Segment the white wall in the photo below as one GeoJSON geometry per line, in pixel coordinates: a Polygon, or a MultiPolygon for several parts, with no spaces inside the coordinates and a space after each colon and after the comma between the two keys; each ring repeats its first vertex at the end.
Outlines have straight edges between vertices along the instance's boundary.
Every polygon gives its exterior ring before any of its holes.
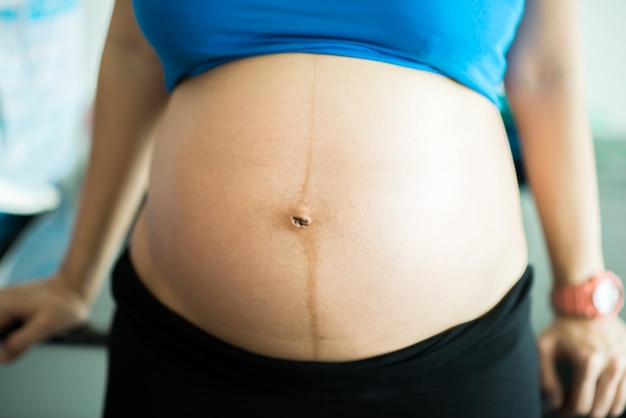
{"type": "Polygon", "coordinates": [[[108,25],[113,4],[113,0],[82,0],[81,5],[83,13],[85,17],[83,24],[84,28],[84,36],[83,43],[85,50],[85,70],[89,75],[88,79],[89,83],[88,85],[92,92],[95,92],[96,81],[102,48],[108,25]]]}
{"type": "Polygon", "coordinates": [[[588,107],[596,137],[606,139],[620,139],[626,141],[626,0],[582,0],[582,28],[586,59],[588,107]]]}

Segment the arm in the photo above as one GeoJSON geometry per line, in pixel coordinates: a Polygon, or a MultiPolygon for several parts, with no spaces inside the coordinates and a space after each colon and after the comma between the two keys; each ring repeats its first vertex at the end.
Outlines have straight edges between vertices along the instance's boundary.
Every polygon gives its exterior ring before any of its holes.
{"type": "MultiPolygon", "coordinates": [[[[601,245],[600,219],[595,161],[590,125],[585,108],[584,73],[579,21],[579,4],[570,0],[527,0],[527,8],[515,41],[509,53],[509,67],[505,79],[505,87],[520,134],[528,178],[537,205],[550,255],[555,285],[579,284],[605,268],[601,245]]],[[[558,318],[539,338],[542,386],[556,405],[561,405],[564,396],[554,368],[556,358],[567,358],[573,365],[572,394],[566,409],[581,415],[603,416],[622,411],[626,402],[626,380],[624,376],[626,353],[622,340],[626,337],[626,328],[620,319],[606,321],[558,318]]]]}
{"type": "Polygon", "coordinates": [[[118,0],[114,9],[106,42],[103,51],[95,103],[94,130],[90,158],[74,233],[66,256],[62,264],[61,271],[75,289],[90,302],[98,292],[100,282],[127,232],[146,187],[152,131],[157,117],[163,108],[167,97],[164,89],[163,75],[157,57],[140,32],[136,24],[130,0],[118,0]]]}
{"type": "Polygon", "coordinates": [[[89,308],[99,290],[103,277],[128,229],[145,189],[150,150],[150,135],[156,119],[166,103],[167,96],[163,87],[163,75],[156,56],[141,34],[135,22],[130,0],[118,0],[115,6],[102,56],[95,105],[94,129],[89,163],[74,230],[70,245],[59,272],[50,279],[4,290],[0,294],[0,329],[16,321],[23,322],[23,326],[10,334],[3,344],[0,359],[6,362],[14,359],[35,343],[78,324],[87,318],[89,308]]]}
{"type": "Polygon", "coordinates": [[[550,256],[555,282],[559,284],[579,284],[604,268],[601,244],[600,220],[595,162],[590,126],[586,113],[583,60],[578,23],[578,6],[576,1],[528,1],[526,13],[508,57],[510,66],[505,79],[506,90],[521,138],[528,179],[540,214],[550,256]]]}

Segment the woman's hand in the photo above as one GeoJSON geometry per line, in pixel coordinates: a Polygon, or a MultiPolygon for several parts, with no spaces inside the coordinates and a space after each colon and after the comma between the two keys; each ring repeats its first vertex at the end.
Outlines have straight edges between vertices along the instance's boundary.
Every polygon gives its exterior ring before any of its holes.
{"type": "Polygon", "coordinates": [[[46,280],[33,282],[0,290],[0,332],[16,323],[21,324],[18,328],[9,333],[3,342],[0,341],[0,363],[8,363],[16,359],[32,346],[54,335],[68,330],[86,322],[89,312],[89,304],[78,292],[73,289],[59,276],[54,276],[46,280]]]}
{"type": "Polygon", "coordinates": [[[604,319],[581,319],[558,317],[540,336],[538,342],[541,370],[541,382],[543,391],[548,395],[554,407],[577,416],[604,417],[608,416],[617,417],[623,413],[626,405],[626,325],[620,318],[604,319]],[[556,361],[566,361],[572,368],[572,379],[570,393],[566,401],[556,370],[556,361]]]}

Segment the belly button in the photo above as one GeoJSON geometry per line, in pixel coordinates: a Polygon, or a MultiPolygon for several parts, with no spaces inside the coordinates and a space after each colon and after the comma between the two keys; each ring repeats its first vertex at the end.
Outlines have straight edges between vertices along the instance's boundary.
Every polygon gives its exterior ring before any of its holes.
{"type": "Polygon", "coordinates": [[[312,223],[312,219],[310,217],[306,216],[293,216],[291,219],[292,224],[296,227],[298,228],[302,228],[303,229],[308,227],[312,223]]]}

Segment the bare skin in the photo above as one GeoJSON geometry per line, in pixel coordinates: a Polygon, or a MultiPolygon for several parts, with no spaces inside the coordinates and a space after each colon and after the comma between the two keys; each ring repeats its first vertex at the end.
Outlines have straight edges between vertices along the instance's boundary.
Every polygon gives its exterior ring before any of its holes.
{"type": "Polygon", "coordinates": [[[140,276],[161,301],[209,333],[247,350],[275,357],[303,360],[356,360],[404,347],[487,312],[519,278],[527,263],[516,183],[505,134],[496,107],[481,95],[439,75],[353,58],[297,54],[282,54],[237,61],[186,82],[176,90],[157,129],[148,198],[132,239],[131,254],[140,276]]]}

